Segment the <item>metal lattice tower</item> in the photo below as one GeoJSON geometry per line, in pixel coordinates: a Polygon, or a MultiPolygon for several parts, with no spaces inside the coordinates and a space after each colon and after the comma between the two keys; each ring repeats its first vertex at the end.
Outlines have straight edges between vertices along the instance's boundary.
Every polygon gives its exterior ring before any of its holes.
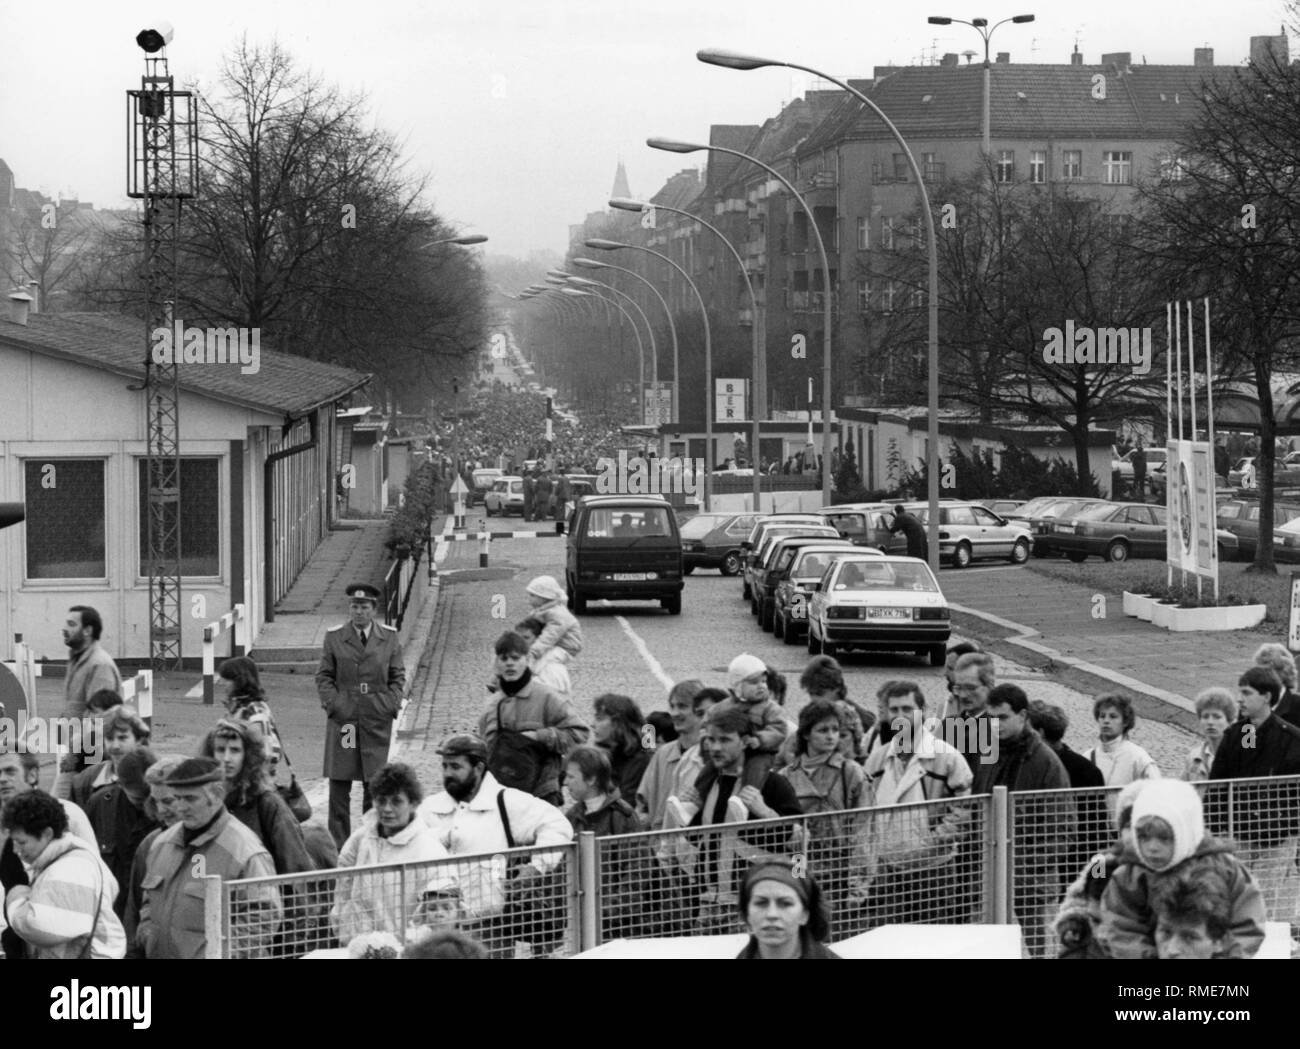
{"type": "Polygon", "coordinates": [[[182,199],[195,197],[197,178],[197,124],[193,94],[174,91],[164,48],[161,54],[146,53],[146,71],[139,91],[128,91],[128,195],[144,199],[144,252],[142,273],[146,289],[145,391],[147,414],[147,451],[146,480],[148,487],[147,541],[150,588],[150,648],[152,668],[157,672],[182,669],[179,381],[180,344],[163,362],[154,358],[155,331],[172,329],[177,282],[177,251],[182,199]]]}

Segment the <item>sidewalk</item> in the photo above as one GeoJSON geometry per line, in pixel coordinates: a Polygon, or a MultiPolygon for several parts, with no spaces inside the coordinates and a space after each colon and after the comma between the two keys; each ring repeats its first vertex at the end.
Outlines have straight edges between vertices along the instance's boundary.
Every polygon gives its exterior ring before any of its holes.
{"type": "Polygon", "coordinates": [[[944,571],[941,583],[962,632],[993,642],[1001,653],[1036,666],[1054,665],[1094,679],[1084,684],[1096,691],[1116,685],[1173,707],[1162,719],[1194,727],[1194,696],[1208,686],[1218,684],[1235,689],[1236,678],[1250,663],[1253,650],[1268,639],[1250,632],[1173,633],[1123,614],[1120,593],[1101,592],[1105,605],[1096,600],[1099,591],[1024,569],[992,571],[944,571]],[[1104,618],[1093,617],[1104,609],[1104,618]]]}

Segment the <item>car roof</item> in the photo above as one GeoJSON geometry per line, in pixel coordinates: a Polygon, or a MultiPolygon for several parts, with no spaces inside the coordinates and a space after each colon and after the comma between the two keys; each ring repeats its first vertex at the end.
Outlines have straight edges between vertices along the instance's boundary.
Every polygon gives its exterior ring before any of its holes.
{"type": "Polygon", "coordinates": [[[864,510],[873,510],[890,507],[898,504],[883,502],[861,502],[859,503],[847,503],[824,506],[816,513],[821,514],[833,512],[864,510]]]}
{"type": "Polygon", "coordinates": [[[582,502],[585,507],[594,508],[625,505],[631,507],[666,507],[671,509],[671,504],[661,497],[636,495],[597,495],[585,497],[582,502]]]}

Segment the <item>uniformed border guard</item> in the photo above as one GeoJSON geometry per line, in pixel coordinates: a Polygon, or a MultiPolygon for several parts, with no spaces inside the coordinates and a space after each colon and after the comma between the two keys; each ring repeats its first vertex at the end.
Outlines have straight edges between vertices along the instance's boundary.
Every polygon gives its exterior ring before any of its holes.
{"type": "Polygon", "coordinates": [[[350,810],[352,783],[360,779],[363,786],[363,811],[368,811],[372,804],[368,783],[375,773],[387,763],[393,723],[400,709],[405,691],[405,670],[398,634],[394,628],[374,621],[381,591],[369,584],[355,584],[348,587],[350,621],[327,631],[316,681],[323,710],[327,716],[323,774],[330,783],[328,829],[340,848],[351,832],[350,810]]]}

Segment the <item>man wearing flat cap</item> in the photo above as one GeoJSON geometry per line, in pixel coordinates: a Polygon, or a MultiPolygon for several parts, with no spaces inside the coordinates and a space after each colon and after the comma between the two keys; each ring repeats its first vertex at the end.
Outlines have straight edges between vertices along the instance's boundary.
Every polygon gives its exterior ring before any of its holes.
{"type": "MultiPolygon", "coordinates": [[[[134,944],[147,958],[192,959],[205,957],[204,878],[216,875],[227,881],[275,876],[276,872],[270,855],[256,834],[228,812],[223,802],[227,790],[221,766],[215,759],[199,757],[181,761],[164,780],[173,793],[178,822],[160,833],[149,849],[142,885],[142,903],[134,944]]],[[[231,944],[234,957],[264,957],[284,916],[280,894],[274,885],[259,884],[238,890],[231,904],[231,944]]]]}
{"type": "Polygon", "coordinates": [[[373,621],[381,592],[367,583],[348,586],[349,621],[327,632],[315,683],[327,721],[323,774],[330,782],[328,829],[340,849],[351,833],[350,808],[353,781],[362,781],[363,812],[369,810],[372,803],[368,783],[387,762],[393,726],[405,692],[405,671],[398,634],[393,628],[373,621]]]}

